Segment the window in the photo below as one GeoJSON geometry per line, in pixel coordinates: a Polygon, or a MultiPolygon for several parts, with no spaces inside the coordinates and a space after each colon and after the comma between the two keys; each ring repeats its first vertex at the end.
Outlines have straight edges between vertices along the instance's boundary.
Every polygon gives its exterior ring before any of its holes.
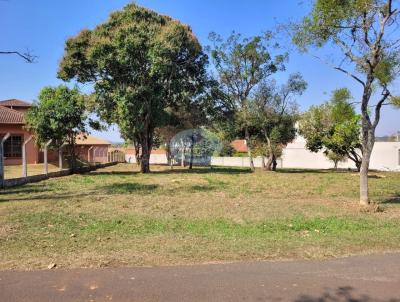
{"type": "Polygon", "coordinates": [[[5,157],[14,158],[21,158],[22,156],[22,147],[23,137],[21,136],[15,135],[11,135],[4,143],[4,155],[5,157]]]}

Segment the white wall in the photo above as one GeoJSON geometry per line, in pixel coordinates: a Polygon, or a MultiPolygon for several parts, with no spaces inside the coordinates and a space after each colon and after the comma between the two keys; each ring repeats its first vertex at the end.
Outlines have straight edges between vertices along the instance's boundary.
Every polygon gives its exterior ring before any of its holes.
{"type": "MultiPolygon", "coordinates": [[[[284,149],[282,157],[281,167],[286,168],[324,169],[328,169],[333,167],[333,163],[326,158],[322,151],[315,153],[308,151],[305,147],[305,142],[298,141],[290,144],[284,149]]],[[[370,169],[386,171],[400,171],[399,158],[400,142],[376,142],[371,156],[370,169]]],[[[354,169],[355,167],[354,162],[347,160],[347,161],[339,164],[339,168],[345,169],[349,168],[354,169]]]]}
{"type": "MultiPolygon", "coordinates": [[[[278,160],[278,168],[318,169],[328,169],[333,168],[333,163],[326,158],[322,151],[317,153],[309,152],[305,147],[305,142],[300,140],[289,144],[283,151],[282,158],[278,160]]],[[[375,170],[388,171],[400,171],[400,153],[400,142],[376,142],[371,157],[370,168],[375,170]]],[[[249,167],[249,157],[211,157],[211,165],[216,166],[249,167]]],[[[160,154],[153,154],[150,158],[150,164],[167,164],[167,160],[166,155],[160,154]]],[[[343,163],[339,163],[339,168],[346,169],[348,168],[355,169],[355,164],[349,160],[343,163]]],[[[254,158],[254,163],[257,168],[262,166],[261,158],[254,158]]],[[[134,163],[136,158],[132,155],[126,155],[126,161],[134,163]]]]}
{"type": "MultiPolygon", "coordinates": [[[[150,164],[166,164],[168,163],[167,158],[165,154],[151,154],[150,159],[150,164]]],[[[125,158],[126,162],[131,163],[135,163],[136,161],[135,156],[133,155],[127,155],[126,153],[125,158]]]]}

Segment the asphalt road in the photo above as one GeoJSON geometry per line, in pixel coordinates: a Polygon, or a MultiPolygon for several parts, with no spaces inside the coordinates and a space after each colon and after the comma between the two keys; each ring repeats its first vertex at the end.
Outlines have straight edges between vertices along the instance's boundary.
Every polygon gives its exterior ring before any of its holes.
{"type": "Polygon", "coordinates": [[[59,269],[24,272],[6,271],[0,272],[0,302],[24,301],[55,301],[59,302],[76,301],[191,301],[283,301],[316,302],[360,301],[364,302],[381,301],[400,301],[400,253],[353,257],[324,261],[298,261],[215,264],[188,266],[90,269],[63,270],[59,269]]]}

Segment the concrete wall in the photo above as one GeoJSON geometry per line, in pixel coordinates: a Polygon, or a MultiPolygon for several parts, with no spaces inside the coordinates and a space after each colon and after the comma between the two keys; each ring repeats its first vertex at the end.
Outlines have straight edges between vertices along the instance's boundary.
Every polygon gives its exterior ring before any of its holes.
{"type": "MultiPolygon", "coordinates": [[[[300,141],[289,144],[284,150],[281,160],[278,164],[279,167],[286,168],[322,169],[326,169],[333,168],[333,163],[326,158],[322,151],[317,153],[309,152],[305,147],[305,142],[300,141]]],[[[371,156],[370,169],[385,171],[400,171],[400,157],[399,159],[400,142],[376,142],[371,156]]],[[[338,168],[345,169],[349,168],[354,169],[356,164],[350,160],[345,161],[347,162],[339,163],[338,168]]]]}
{"type": "MultiPolygon", "coordinates": [[[[278,161],[278,168],[316,169],[329,169],[333,168],[333,163],[327,159],[323,152],[314,153],[305,149],[305,141],[298,141],[288,145],[283,151],[282,157],[278,161]]],[[[400,142],[376,142],[371,156],[370,169],[385,171],[400,171],[400,142]]],[[[218,166],[249,167],[249,159],[246,157],[211,157],[211,165],[218,166]]],[[[165,154],[152,154],[150,158],[150,164],[167,164],[167,159],[165,154]]],[[[355,165],[352,161],[348,160],[346,162],[340,163],[338,167],[342,169],[355,169],[355,165]]],[[[126,162],[135,163],[135,156],[131,154],[125,155],[126,162]]],[[[262,167],[262,162],[260,157],[258,158],[254,158],[254,163],[256,167],[262,167]]]]}

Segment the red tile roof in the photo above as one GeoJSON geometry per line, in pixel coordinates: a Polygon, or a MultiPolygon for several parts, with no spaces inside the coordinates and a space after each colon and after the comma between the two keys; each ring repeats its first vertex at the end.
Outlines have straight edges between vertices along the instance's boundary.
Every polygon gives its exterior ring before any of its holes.
{"type": "Polygon", "coordinates": [[[25,107],[27,108],[32,106],[32,104],[21,100],[15,99],[8,99],[10,100],[6,100],[0,101],[0,105],[3,106],[9,107],[13,106],[18,107],[25,107]]]}
{"type": "Polygon", "coordinates": [[[25,123],[24,118],[24,114],[18,111],[2,106],[0,106],[0,124],[23,124],[25,123]]]}
{"type": "Polygon", "coordinates": [[[103,139],[98,138],[93,136],[87,135],[83,135],[81,134],[77,136],[75,143],[78,145],[111,145],[111,143],[110,142],[103,139]]]}
{"type": "Polygon", "coordinates": [[[238,139],[231,142],[231,146],[235,149],[236,152],[246,152],[248,151],[246,143],[246,140],[240,140],[238,139]]]}

